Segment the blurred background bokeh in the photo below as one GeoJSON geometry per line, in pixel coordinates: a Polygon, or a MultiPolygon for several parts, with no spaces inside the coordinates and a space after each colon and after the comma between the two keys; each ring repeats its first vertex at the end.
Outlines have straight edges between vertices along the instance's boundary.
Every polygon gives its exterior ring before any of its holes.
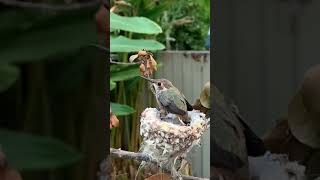
{"type": "Polygon", "coordinates": [[[105,156],[105,144],[104,125],[106,110],[105,93],[106,53],[91,45],[106,42],[97,28],[95,16],[102,2],[87,0],[42,0],[30,1],[15,4],[16,1],[8,1],[10,5],[0,2],[0,37],[1,41],[0,50],[0,144],[10,167],[17,169],[21,174],[24,180],[56,180],[71,179],[82,180],[97,179],[97,174],[99,163],[105,156]],[[43,3],[56,7],[67,7],[68,10],[59,10],[36,6],[43,3]],[[81,4],[81,8],[68,9],[76,4],[81,4]],[[31,5],[25,7],[20,4],[31,5]]]}
{"type": "Polygon", "coordinates": [[[319,8],[320,2],[307,0],[297,1],[277,1],[251,0],[244,3],[231,0],[220,1],[217,7],[216,18],[216,30],[218,34],[216,38],[215,63],[213,67],[214,77],[214,81],[218,88],[228,96],[234,99],[244,117],[248,123],[259,136],[265,135],[275,124],[277,120],[287,116],[288,104],[292,97],[297,93],[298,89],[302,82],[304,74],[309,68],[319,63],[319,48],[318,48],[320,24],[314,22],[320,14],[319,8]]]}

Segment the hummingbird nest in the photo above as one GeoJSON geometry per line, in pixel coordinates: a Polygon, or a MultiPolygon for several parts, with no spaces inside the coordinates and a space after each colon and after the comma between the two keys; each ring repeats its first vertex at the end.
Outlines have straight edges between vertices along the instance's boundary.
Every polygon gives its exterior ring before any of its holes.
{"type": "Polygon", "coordinates": [[[175,167],[176,161],[180,158],[185,158],[187,153],[196,145],[200,145],[200,139],[202,135],[209,127],[210,119],[205,118],[205,114],[202,113],[196,110],[190,111],[187,113],[190,118],[190,125],[184,125],[179,121],[177,116],[169,113],[164,120],[160,120],[160,112],[155,108],[147,108],[141,113],[140,126],[140,134],[143,139],[142,145],[140,151],[145,154],[149,155],[154,162],[158,162],[159,167],[170,169],[174,176],[181,176],[177,172],[175,167]]]}

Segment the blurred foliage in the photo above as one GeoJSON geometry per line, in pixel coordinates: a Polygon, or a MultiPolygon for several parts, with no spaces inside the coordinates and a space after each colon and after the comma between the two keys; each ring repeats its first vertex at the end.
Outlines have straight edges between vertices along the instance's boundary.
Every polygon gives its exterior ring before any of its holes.
{"type": "Polygon", "coordinates": [[[196,0],[198,1],[190,0],[177,0],[168,8],[158,20],[160,24],[164,29],[165,33],[159,36],[158,40],[163,43],[166,43],[167,50],[169,46],[171,50],[204,50],[205,39],[207,35],[210,25],[210,0],[196,0]]]}
{"type": "Polygon", "coordinates": [[[0,129],[0,139],[1,145],[8,161],[10,162],[10,166],[15,168],[19,170],[43,170],[63,167],[79,160],[82,156],[77,152],[76,152],[69,146],[59,140],[48,137],[44,137],[31,135],[26,133],[20,133],[11,131],[4,129],[0,129]]]}
{"type": "Polygon", "coordinates": [[[20,72],[18,68],[12,65],[10,65],[6,63],[1,63],[0,66],[0,93],[7,90],[9,87],[13,85],[18,78],[20,72]]]}
{"type": "Polygon", "coordinates": [[[98,38],[94,16],[97,9],[93,8],[60,12],[51,12],[40,10],[30,10],[18,8],[10,8],[0,6],[0,36],[1,40],[0,49],[0,107],[2,111],[0,119],[1,126],[10,130],[0,130],[0,143],[8,158],[9,165],[22,170],[23,179],[72,179],[83,180],[96,178],[97,162],[102,159],[104,143],[102,120],[105,115],[101,102],[105,95],[103,91],[104,62],[96,49],[89,45],[98,43],[98,38]],[[82,153],[84,158],[79,158],[82,153]],[[19,134],[18,131],[25,131],[19,134]]]}

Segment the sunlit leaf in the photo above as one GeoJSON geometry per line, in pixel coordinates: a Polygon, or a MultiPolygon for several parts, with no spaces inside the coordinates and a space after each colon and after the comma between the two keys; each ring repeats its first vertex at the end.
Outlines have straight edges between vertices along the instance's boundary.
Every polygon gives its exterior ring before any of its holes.
{"type": "Polygon", "coordinates": [[[115,114],[117,116],[122,116],[129,115],[135,112],[135,110],[131,107],[130,106],[116,103],[110,103],[113,114],[115,114]]]}
{"type": "Polygon", "coordinates": [[[128,17],[120,16],[112,12],[110,12],[110,28],[113,29],[117,29],[139,33],[150,34],[155,34],[162,33],[162,29],[161,28],[158,24],[151,20],[147,18],[143,17],[128,17]]]}
{"type": "Polygon", "coordinates": [[[147,39],[130,39],[123,36],[118,36],[120,37],[112,38],[111,36],[110,43],[110,51],[113,52],[136,52],[142,49],[145,49],[151,51],[157,50],[161,50],[165,48],[165,46],[159,42],[155,40],[147,39]]]}
{"type": "Polygon", "coordinates": [[[0,63],[0,92],[6,91],[10,86],[14,84],[14,82],[18,79],[20,72],[20,71],[17,66],[6,64],[0,63]]]}
{"type": "Polygon", "coordinates": [[[81,158],[81,155],[68,145],[56,139],[51,138],[47,137],[37,136],[25,133],[11,131],[3,129],[0,129],[0,143],[10,165],[11,166],[19,170],[41,170],[57,168],[61,168],[76,162],[81,158]]]}
{"type": "Polygon", "coordinates": [[[116,83],[115,82],[110,80],[110,91],[111,91],[116,87],[116,83]]]}

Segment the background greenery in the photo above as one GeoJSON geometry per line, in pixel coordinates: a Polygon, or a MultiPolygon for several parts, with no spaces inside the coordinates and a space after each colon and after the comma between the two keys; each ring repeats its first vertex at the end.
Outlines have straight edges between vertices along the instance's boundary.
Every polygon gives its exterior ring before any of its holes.
{"type": "MultiPolygon", "coordinates": [[[[105,106],[106,102],[102,102],[105,96],[104,86],[105,78],[105,55],[89,44],[98,43],[98,36],[94,16],[99,7],[63,12],[51,12],[43,10],[33,10],[0,6],[0,99],[1,114],[0,119],[0,143],[4,152],[6,153],[9,165],[19,170],[25,180],[50,179],[74,179],[81,180],[96,179],[99,162],[105,155],[103,121],[105,117],[105,106]]],[[[36,2],[58,3],[62,4],[65,1],[48,1],[44,0],[36,2]]]]}

